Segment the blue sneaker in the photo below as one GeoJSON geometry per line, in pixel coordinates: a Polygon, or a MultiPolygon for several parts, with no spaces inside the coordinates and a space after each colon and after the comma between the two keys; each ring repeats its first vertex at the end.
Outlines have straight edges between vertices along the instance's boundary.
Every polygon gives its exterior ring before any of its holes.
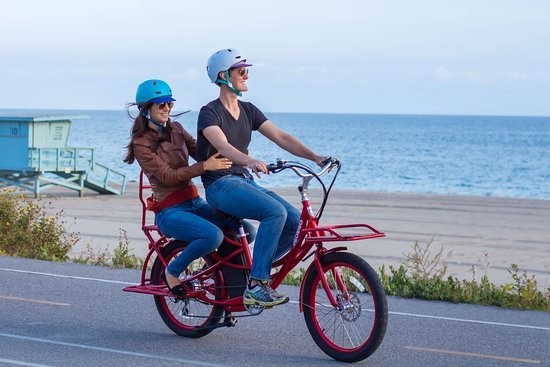
{"type": "Polygon", "coordinates": [[[267,282],[263,283],[257,283],[253,288],[248,287],[245,291],[243,297],[243,303],[246,305],[255,305],[265,307],[270,307],[286,303],[289,301],[289,298],[279,294],[279,298],[272,296],[271,292],[273,292],[269,286],[267,282]]]}

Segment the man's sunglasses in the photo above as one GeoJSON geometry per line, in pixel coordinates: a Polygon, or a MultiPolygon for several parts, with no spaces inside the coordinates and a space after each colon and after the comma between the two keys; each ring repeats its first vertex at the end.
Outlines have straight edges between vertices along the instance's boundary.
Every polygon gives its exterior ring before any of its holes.
{"type": "Polygon", "coordinates": [[[248,68],[244,67],[240,67],[242,68],[237,68],[232,70],[236,70],[238,74],[242,77],[243,77],[248,74],[248,68]]]}

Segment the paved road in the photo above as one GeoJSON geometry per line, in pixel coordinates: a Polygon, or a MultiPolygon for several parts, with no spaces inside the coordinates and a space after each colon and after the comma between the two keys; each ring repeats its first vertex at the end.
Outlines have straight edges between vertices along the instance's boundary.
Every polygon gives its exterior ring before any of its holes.
{"type": "MultiPolygon", "coordinates": [[[[139,279],[138,271],[114,269],[74,264],[63,264],[5,257],[0,258],[0,366],[245,366],[339,366],[343,365],[326,356],[314,343],[295,302],[265,312],[259,316],[240,319],[236,327],[218,329],[201,339],[189,339],[176,336],[162,323],[151,296],[121,292],[124,286],[139,279]]],[[[357,365],[383,366],[550,366],[550,314],[546,313],[475,306],[389,298],[390,320],[387,334],[380,348],[368,359],[357,365]]],[[[297,287],[281,287],[296,301],[297,287]]]]}

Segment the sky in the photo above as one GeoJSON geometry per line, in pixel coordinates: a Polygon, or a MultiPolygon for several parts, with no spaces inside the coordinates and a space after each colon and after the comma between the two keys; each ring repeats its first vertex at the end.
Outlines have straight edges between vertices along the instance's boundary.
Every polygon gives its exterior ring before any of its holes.
{"type": "Polygon", "coordinates": [[[242,97],[267,112],[293,112],[550,116],[550,0],[400,0],[374,1],[278,0],[274,1],[242,0],[237,2],[168,0],[158,2],[135,0],[48,0],[2,0],[0,19],[0,109],[121,109],[134,100],[137,84],[149,78],[163,79],[171,85],[178,108],[196,110],[218,96],[218,87],[210,83],[206,73],[206,62],[210,55],[223,48],[237,48],[252,64],[248,80],[249,92],[242,97]]]}

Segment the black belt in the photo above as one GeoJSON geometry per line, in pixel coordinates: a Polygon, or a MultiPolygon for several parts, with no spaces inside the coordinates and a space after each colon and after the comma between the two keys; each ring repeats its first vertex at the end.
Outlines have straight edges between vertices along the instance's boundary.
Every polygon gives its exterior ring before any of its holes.
{"type": "Polygon", "coordinates": [[[250,173],[246,172],[248,173],[232,173],[227,176],[233,176],[245,178],[250,179],[248,178],[253,178],[253,177],[250,173]]]}

